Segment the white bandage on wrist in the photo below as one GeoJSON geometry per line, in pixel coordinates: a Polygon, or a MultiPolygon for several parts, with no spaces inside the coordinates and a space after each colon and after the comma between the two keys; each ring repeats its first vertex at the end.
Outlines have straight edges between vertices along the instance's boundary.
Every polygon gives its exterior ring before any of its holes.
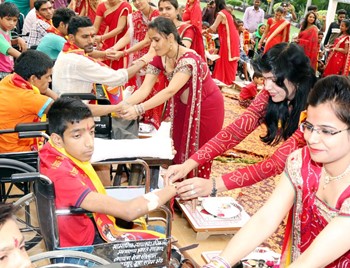
{"type": "Polygon", "coordinates": [[[151,211],[157,208],[159,204],[159,198],[155,193],[151,192],[146,194],[145,193],[144,198],[149,201],[148,202],[147,207],[149,211],[151,211]]]}

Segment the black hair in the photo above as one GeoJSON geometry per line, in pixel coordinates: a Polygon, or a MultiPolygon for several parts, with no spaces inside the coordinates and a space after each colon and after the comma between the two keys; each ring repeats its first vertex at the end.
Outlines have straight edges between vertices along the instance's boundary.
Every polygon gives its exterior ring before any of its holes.
{"type": "Polygon", "coordinates": [[[341,75],[331,75],[317,81],[310,93],[308,97],[308,105],[315,107],[321,104],[329,102],[332,108],[338,119],[345,123],[350,128],[350,82],[349,78],[341,75]]]}
{"type": "Polygon", "coordinates": [[[159,8],[159,4],[162,2],[168,2],[177,10],[179,7],[178,1],[176,0],[159,0],[158,5],[159,8]]]}
{"type": "Polygon", "coordinates": [[[17,6],[13,3],[7,2],[5,2],[0,4],[0,18],[9,17],[16,17],[18,18],[20,14],[20,12],[17,6]]]}
{"type": "Polygon", "coordinates": [[[157,31],[160,34],[165,37],[170,36],[168,35],[173,34],[175,39],[176,40],[178,44],[183,45],[180,37],[176,27],[172,20],[162,17],[156,17],[155,19],[151,21],[148,25],[148,29],[153,29],[157,31]]]}
{"type": "Polygon", "coordinates": [[[63,22],[65,25],[69,23],[70,19],[76,15],[74,11],[68,8],[59,8],[54,11],[52,19],[53,26],[57,28],[59,27],[60,22],[63,22]]]}
{"type": "Polygon", "coordinates": [[[344,9],[339,9],[338,11],[337,9],[337,13],[336,11],[337,15],[341,15],[342,14],[347,15],[347,11],[344,9]]]}
{"type": "Polygon", "coordinates": [[[215,0],[215,11],[214,13],[216,17],[217,13],[221,11],[222,10],[227,8],[226,5],[226,4],[225,0],[215,0]]]}
{"type": "Polygon", "coordinates": [[[49,69],[53,68],[54,63],[50,57],[44,53],[36,50],[27,50],[20,55],[17,59],[14,64],[14,72],[16,73],[24,79],[27,80],[33,75],[39,79],[48,72],[49,69]]]}
{"type": "Polygon", "coordinates": [[[307,28],[308,22],[308,18],[310,14],[313,14],[315,17],[314,24],[313,22],[314,26],[316,24],[317,14],[313,11],[309,11],[306,15],[304,20],[303,21],[301,25],[300,30],[303,31],[307,28]]]}
{"type": "Polygon", "coordinates": [[[74,35],[78,32],[79,28],[91,27],[93,24],[90,19],[90,18],[82,16],[73,16],[69,22],[68,27],[68,31],[67,29],[68,34],[70,34],[74,35]]]}
{"type": "Polygon", "coordinates": [[[318,35],[324,35],[324,32],[320,30],[319,32],[318,30],[318,35]]]}
{"type": "Polygon", "coordinates": [[[258,71],[254,71],[253,78],[252,76],[253,80],[255,78],[259,78],[263,77],[262,73],[258,71]]]}
{"type": "Polygon", "coordinates": [[[346,32],[349,36],[350,32],[350,20],[346,19],[345,19],[340,22],[345,24],[347,28],[346,32]]]}
{"type": "Polygon", "coordinates": [[[12,203],[0,203],[0,228],[1,230],[1,226],[5,224],[8,220],[12,219],[14,211],[14,207],[12,203]]]}
{"type": "Polygon", "coordinates": [[[307,8],[308,13],[309,11],[313,11],[316,12],[318,8],[316,5],[309,5],[307,8]]]}
{"type": "Polygon", "coordinates": [[[283,5],[279,6],[275,9],[274,13],[276,14],[277,12],[282,13],[284,13],[284,8],[281,6],[283,5]]]}
{"type": "Polygon", "coordinates": [[[71,124],[78,123],[82,120],[93,117],[91,110],[78,98],[62,97],[56,100],[52,105],[47,115],[49,123],[49,130],[50,134],[55,133],[59,135],[59,136],[63,138],[63,134],[68,127],[69,122],[71,124]]]}
{"type": "Polygon", "coordinates": [[[36,11],[40,11],[39,10],[42,5],[47,3],[48,2],[52,3],[51,2],[50,0],[36,0],[34,3],[34,9],[35,7],[36,11]]]}
{"type": "Polygon", "coordinates": [[[316,81],[315,72],[312,68],[309,60],[300,46],[293,43],[279,43],[273,47],[253,62],[255,68],[263,73],[267,73],[271,72],[274,76],[276,80],[276,84],[287,92],[288,91],[284,83],[286,78],[296,89],[294,98],[291,100],[286,99],[277,103],[273,101],[271,97],[269,99],[264,120],[267,127],[267,134],[260,139],[267,144],[275,145],[283,139],[285,140],[291,136],[297,129],[301,112],[306,109],[307,96],[310,90],[316,81]]]}

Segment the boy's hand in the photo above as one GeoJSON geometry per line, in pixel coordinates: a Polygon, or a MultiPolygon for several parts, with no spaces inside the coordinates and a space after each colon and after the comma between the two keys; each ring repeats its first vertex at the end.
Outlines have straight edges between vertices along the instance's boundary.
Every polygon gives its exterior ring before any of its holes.
{"type": "Polygon", "coordinates": [[[20,37],[17,38],[17,43],[20,51],[23,52],[27,50],[27,45],[25,41],[20,37]]]}

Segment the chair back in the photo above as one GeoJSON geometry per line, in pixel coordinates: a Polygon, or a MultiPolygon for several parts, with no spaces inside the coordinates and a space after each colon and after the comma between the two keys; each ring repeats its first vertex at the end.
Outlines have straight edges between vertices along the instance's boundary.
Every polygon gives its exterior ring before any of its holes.
{"type": "Polygon", "coordinates": [[[54,250],[59,246],[58,226],[56,214],[55,199],[55,194],[53,182],[47,177],[43,175],[40,175],[34,184],[34,194],[36,198],[36,204],[39,224],[41,232],[45,242],[46,248],[49,251],[54,250]]]}

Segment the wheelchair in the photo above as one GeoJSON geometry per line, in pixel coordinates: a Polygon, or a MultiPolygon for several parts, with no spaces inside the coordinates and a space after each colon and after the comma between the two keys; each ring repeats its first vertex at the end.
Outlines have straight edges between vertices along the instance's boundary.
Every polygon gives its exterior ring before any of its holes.
{"type": "MultiPolygon", "coordinates": [[[[171,245],[171,235],[170,237],[172,218],[171,213],[167,207],[164,206],[159,209],[165,217],[146,217],[147,222],[156,222],[156,224],[163,223],[165,226],[165,238],[143,240],[131,241],[119,241],[110,243],[106,243],[80,247],[66,248],[60,247],[57,221],[57,217],[79,213],[87,213],[79,208],[56,209],[55,204],[55,195],[53,183],[48,177],[36,173],[15,174],[11,176],[14,181],[20,181],[24,179],[30,181],[34,181],[34,187],[33,194],[36,201],[36,206],[41,235],[44,239],[47,251],[60,250],[58,251],[73,250],[93,254],[111,263],[119,263],[125,267],[163,267],[168,265],[170,259],[171,245]],[[151,251],[146,260],[141,259],[145,256],[145,252],[151,251]]],[[[61,258],[56,258],[56,261],[65,261],[61,258]]],[[[72,262],[72,258],[68,258],[70,265],[72,262]]],[[[72,264],[80,264],[78,261],[72,264]]]]}

